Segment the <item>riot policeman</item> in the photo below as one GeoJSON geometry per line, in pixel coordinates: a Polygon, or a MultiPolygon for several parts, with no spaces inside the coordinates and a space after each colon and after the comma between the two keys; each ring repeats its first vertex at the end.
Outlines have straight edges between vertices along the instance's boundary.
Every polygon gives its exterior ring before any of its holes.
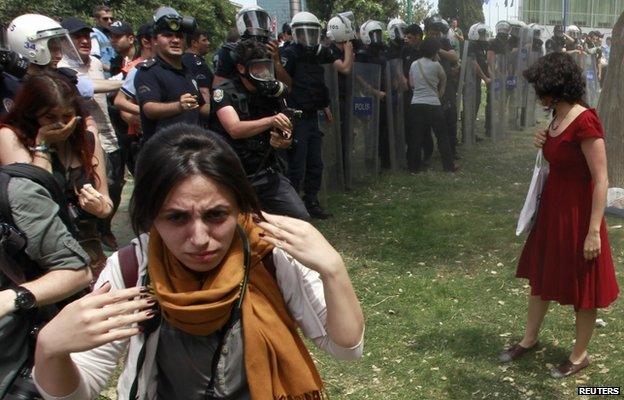
{"type": "Polygon", "coordinates": [[[546,41],[545,45],[546,49],[546,53],[559,52],[564,51],[566,46],[566,38],[564,33],[564,29],[562,25],[555,25],[553,31],[553,36],[546,41]]]}
{"type": "Polygon", "coordinates": [[[199,124],[201,116],[205,117],[209,116],[210,105],[200,93],[197,83],[184,66],[182,62],[184,34],[192,33],[196,28],[195,20],[191,17],[183,17],[175,10],[169,7],[161,7],[155,12],[153,30],[157,48],[157,56],[140,64],[134,82],[137,93],[137,99],[140,107],[141,125],[143,132],[142,140],[147,140],[159,130],[174,123],[182,122],[194,124],[199,124]]]}
{"type": "Polygon", "coordinates": [[[347,109],[350,105],[350,100],[348,97],[348,91],[354,59],[353,43],[357,37],[354,15],[351,11],[338,14],[329,20],[327,27],[327,36],[331,42],[329,48],[336,59],[334,65],[338,73],[338,89],[340,120],[340,128],[342,147],[343,170],[347,171],[349,167],[347,154],[348,142],[348,125],[346,115],[347,109]]]}
{"type": "MultiPolygon", "coordinates": [[[[380,71],[380,83],[378,89],[373,91],[373,95],[379,98],[380,103],[379,110],[386,110],[386,89],[385,75],[387,59],[386,54],[387,49],[383,39],[383,26],[379,21],[369,20],[360,26],[360,40],[362,41],[363,47],[356,53],[355,60],[358,63],[379,65],[380,71]]],[[[387,114],[384,112],[380,112],[379,125],[379,146],[378,150],[382,168],[390,168],[389,140],[387,114]]]]}
{"type": "Polygon", "coordinates": [[[286,91],[285,86],[274,78],[273,61],[269,58],[265,46],[249,38],[238,42],[235,48],[236,76],[225,80],[214,90],[213,100],[217,118],[215,130],[223,135],[237,153],[250,180],[255,189],[263,209],[271,213],[285,215],[306,220],[310,217],[302,201],[293,187],[283,173],[284,168],[275,149],[290,147],[292,140],[292,123],[286,115],[280,111],[283,107],[283,96],[286,91]]]}
{"type": "Polygon", "coordinates": [[[329,121],[333,120],[329,107],[330,101],[327,88],[325,83],[323,63],[333,63],[336,59],[327,48],[322,47],[320,43],[321,35],[321,25],[317,17],[308,12],[300,12],[295,15],[290,23],[293,33],[293,44],[281,50],[281,62],[287,74],[284,82],[292,88],[288,98],[289,105],[303,112],[303,116],[294,122],[294,139],[293,144],[288,153],[289,169],[289,177],[296,191],[304,179],[304,201],[310,215],[314,218],[324,219],[332,216],[319,205],[318,194],[321,188],[323,170],[322,151],[322,135],[318,126],[318,112],[323,110],[329,121]]]}
{"type": "MultiPolygon", "coordinates": [[[[258,6],[249,6],[241,9],[236,15],[236,28],[240,37],[239,41],[247,39],[251,39],[267,45],[269,44],[271,32],[271,19],[269,15],[265,10],[258,6]]],[[[213,82],[213,88],[219,85],[224,79],[230,79],[236,76],[236,65],[234,52],[238,41],[236,42],[227,42],[220,48],[215,57],[215,76],[213,82]]],[[[278,79],[281,75],[281,66],[277,62],[275,66],[278,79]]],[[[278,44],[273,44],[273,51],[277,53],[278,44]]]]}
{"type": "Polygon", "coordinates": [[[489,122],[486,129],[486,135],[495,138],[500,136],[505,132],[506,110],[506,103],[507,99],[506,88],[506,83],[508,68],[508,55],[509,51],[508,44],[511,32],[511,24],[503,19],[495,25],[495,37],[489,41],[487,52],[487,63],[491,80],[488,92],[489,106],[489,122]]]}
{"type": "Polygon", "coordinates": [[[401,58],[405,42],[405,29],[407,28],[407,24],[403,20],[399,18],[395,18],[390,20],[387,26],[387,31],[389,40],[388,45],[387,57],[389,60],[394,59],[401,58]]]}
{"type": "Polygon", "coordinates": [[[46,16],[37,14],[25,14],[15,18],[9,25],[7,32],[7,43],[15,51],[28,60],[28,67],[25,77],[35,75],[44,70],[53,69],[65,78],[75,84],[82,97],[92,98],[94,93],[94,82],[86,76],[78,76],[76,72],[68,68],[57,68],[58,64],[62,58],[71,63],[78,65],[82,64],[80,57],[70,38],[67,30],[62,28],[58,22],[46,16]]]}

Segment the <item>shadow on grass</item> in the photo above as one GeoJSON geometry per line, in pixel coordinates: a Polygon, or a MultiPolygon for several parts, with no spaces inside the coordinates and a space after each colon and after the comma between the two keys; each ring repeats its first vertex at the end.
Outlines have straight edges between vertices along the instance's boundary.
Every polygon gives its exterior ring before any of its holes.
{"type": "Polygon", "coordinates": [[[554,399],[559,397],[560,393],[554,388],[557,381],[550,379],[547,363],[555,365],[566,359],[569,350],[549,343],[541,342],[538,349],[534,352],[528,353],[521,359],[509,364],[503,364],[498,361],[499,354],[507,345],[506,341],[484,327],[465,327],[457,329],[428,331],[415,338],[408,346],[412,350],[422,353],[435,354],[446,363],[444,370],[448,378],[448,399],[464,399],[469,398],[526,399],[528,390],[543,394],[551,392],[554,399]],[[510,379],[508,375],[515,376],[515,379],[510,379]]]}

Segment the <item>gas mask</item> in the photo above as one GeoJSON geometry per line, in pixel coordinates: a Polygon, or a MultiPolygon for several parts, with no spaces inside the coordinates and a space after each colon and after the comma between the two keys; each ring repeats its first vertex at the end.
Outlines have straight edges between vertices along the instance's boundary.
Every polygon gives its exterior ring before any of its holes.
{"type": "Polygon", "coordinates": [[[496,39],[502,42],[507,42],[509,39],[509,35],[508,33],[500,32],[496,34],[496,39]]]}
{"type": "Polygon", "coordinates": [[[248,62],[245,66],[246,71],[244,75],[255,88],[258,95],[266,97],[279,97],[284,95],[287,91],[287,86],[281,82],[275,79],[274,68],[274,64],[272,60],[268,59],[257,59],[248,62]]]}
{"type": "Polygon", "coordinates": [[[170,32],[174,33],[181,32],[185,34],[191,34],[196,30],[197,25],[195,18],[188,16],[182,16],[174,9],[170,7],[160,7],[154,15],[154,23],[153,28],[155,33],[170,32]]]}

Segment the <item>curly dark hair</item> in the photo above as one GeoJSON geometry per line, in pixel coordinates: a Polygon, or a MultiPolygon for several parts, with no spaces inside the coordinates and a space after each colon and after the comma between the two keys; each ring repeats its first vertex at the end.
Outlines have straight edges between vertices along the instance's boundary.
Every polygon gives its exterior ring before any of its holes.
{"type": "Polygon", "coordinates": [[[582,70],[570,54],[559,52],[553,52],[541,58],[523,73],[528,82],[532,84],[538,97],[543,98],[549,96],[555,101],[564,101],[572,104],[577,103],[584,104],[583,97],[585,93],[586,82],[582,70]]]}
{"type": "Polygon", "coordinates": [[[252,39],[245,39],[239,41],[235,47],[236,59],[236,63],[244,65],[248,62],[254,60],[265,58],[269,58],[268,53],[264,44],[252,39]]]}

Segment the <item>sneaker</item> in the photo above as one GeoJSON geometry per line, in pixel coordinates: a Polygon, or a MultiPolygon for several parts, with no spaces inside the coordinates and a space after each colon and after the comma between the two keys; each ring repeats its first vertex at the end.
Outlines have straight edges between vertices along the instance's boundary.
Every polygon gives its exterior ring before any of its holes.
{"type": "Polygon", "coordinates": [[[333,215],[322,208],[318,202],[307,203],[306,206],[307,210],[311,217],[311,218],[316,219],[327,219],[333,216],[333,215]]]}
{"type": "Polygon", "coordinates": [[[116,251],[118,248],[118,244],[116,238],[112,232],[104,235],[101,235],[101,241],[104,247],[111,251],[116,251]]]}
{"type": "Polygon", "coordinates": [[[551,370],[551,376],[554,378],[559,379],[567,377],[573,375],[577,373],[588,366],[589,366],[590,362],[588,357],[586,356],[581,362],[577,364],[573,364],[569,359],[564,362],[551,370]]]}

